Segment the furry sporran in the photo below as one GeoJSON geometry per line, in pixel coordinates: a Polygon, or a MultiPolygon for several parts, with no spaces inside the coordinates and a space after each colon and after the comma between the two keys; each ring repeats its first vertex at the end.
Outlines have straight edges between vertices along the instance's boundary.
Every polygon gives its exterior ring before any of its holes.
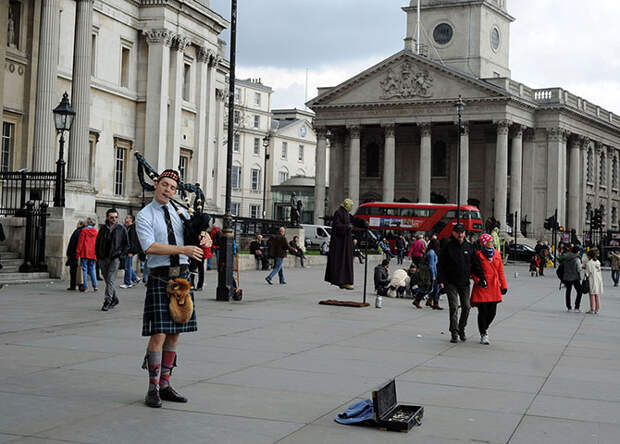
{"type": "Polygon", "coordinates": [[[193,303],[190,293],[190,284],[186,279],[180,278],[169,280],[167,287],[167,293],[170,298],[169,309],[170,315],[173,320],[178,323],[185,323],[191,319],[194,310],[193,303]]]}

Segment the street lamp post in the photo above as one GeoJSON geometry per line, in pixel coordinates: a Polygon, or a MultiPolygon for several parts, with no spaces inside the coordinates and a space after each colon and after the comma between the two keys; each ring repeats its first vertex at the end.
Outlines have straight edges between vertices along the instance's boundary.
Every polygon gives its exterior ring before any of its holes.
{"type": "Polygon", "coordinates": [[[53,111],[56,131],[60,134],[59,147],[59,157],[56,164],[56,183],[54,197],[54,207],[65,207],[65,182],[64,139],[64,131],[70,131],[75,115],[75,113],[70,104],[68,93],[65,91],[60,103],[53,111]]]}
{"type": "Polygon", "coordinates": [[[267,182],[267,163],[270,157],[269,150],[271,139],[271,135],[269,132],[263,139],[263,146],[265,150],[264,164],[263,175],[263,196],[262,209],[263,219],[266,219],[266,204],[267,182]]]}
{"type": "Polygon", "coordinates": [[[464,133],[462,125],[462,112],[465,104],[462,100],[461,94],[458,99],[456,105],[458,118],[457,157],[457,224],[461,223],[460,213],[461,209],[461,166],[461,138],[464,133]]]}
{"type": "Polygon", "coordinates": [[[220,257],[218,263],[218,283],[216,291],[216,301],[230,301],[231,297],[235,297],[235,292],[233,278],[233,240],[234,236],[233,223],[231,212],[232,176],[232,164],[234,136],[234,109],[235,87],[236,47],[237,9],[237,0],[231,0],[230,43],[230,64],[228,100],[228,132],[225,207],[225,214],[223,219],[222,242],[220,245],[220,257]]]}

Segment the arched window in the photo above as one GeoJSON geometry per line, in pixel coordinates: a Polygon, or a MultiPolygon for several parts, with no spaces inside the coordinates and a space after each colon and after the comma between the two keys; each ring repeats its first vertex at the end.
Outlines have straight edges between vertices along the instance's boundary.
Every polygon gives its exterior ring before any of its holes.
{"type": "Polygon", "coordinates": [[[605,185],[606,183],[606,156],[605,154],[602,150],[601,152],[599,166],[599,185],[605,185]]]}
{"type": "Polygon", "coordinates": [[[447,177],[447,146],[445,142],[441,141],[438,141],[433,144],[431,160],[431,168],[433,177],[447,177]]]}
{"type": "Polygon", "coordinates": [[[587,154],[586,171],[586,176],[587,182],[592,182],[593,180],[593,152],[591,148],[588,148],[587,154]]]}
{"type": "Polygon", "coordinates": [[[284,167],[279,171],[278,182],[280,184],[281,184],[287,180],[288,180],[289,176],[289,172],[287,168],[285,167],[284,167]]]}
{"type": "Polygon", "coordinates": [[[298,176],[306,177],[306,173],[303,169],[299,169],[296,174],[298,176]]]}
{"type": "Polygon", "coordinates": [[[374,141],[366,146],[366,177],[379,177],[379,147],[374,141]]]}

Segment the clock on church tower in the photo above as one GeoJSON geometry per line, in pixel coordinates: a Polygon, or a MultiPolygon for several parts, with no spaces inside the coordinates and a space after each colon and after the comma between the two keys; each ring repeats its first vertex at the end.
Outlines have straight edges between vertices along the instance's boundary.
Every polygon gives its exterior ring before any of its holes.
{"type": "MultiPolygon", "coordinates": [[[[502,77],[510,77],[509,60],[509,39],[510,23],[516,20],[507,12],[507,0],[420,0],[420,44],[428,49],[427,57],[479,78],[502,77]]],[[[418,0],[411,0],[410,5],[402,9],[407,13],[407,38],[415,40],[418,34],[418,0]]]]}

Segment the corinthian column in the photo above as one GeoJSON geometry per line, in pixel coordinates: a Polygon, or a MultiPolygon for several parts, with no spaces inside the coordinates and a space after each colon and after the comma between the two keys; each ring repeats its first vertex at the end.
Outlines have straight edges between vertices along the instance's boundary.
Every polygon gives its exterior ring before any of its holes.
{"type": "Polygon", "coordinates": [[[344,199],[345,187],[345,173],[344,136],[344,132],[342,127],[331,128],[330,144],[329,173],[329,214],[332,215],[344,199]]]}
{"type": "Polygon", "coordinates": [[[461,205],[467,204],[468,199],[469,177],[469,122],[462,122],[463,133],[460,135],[461,143],[461,151],[460,162],[461,166],[460,183],[460,199],[461,205]]]}
{"type": "Polygon", "coordinates": [[[316,127],[315,129],[317,140],[315,155],[315,177],[314,200],[315,204],[314,215],[314,224],[324,224],[325,208],[326,169],[326,151],[327,143],[326,134],[327,132],[325,127],[316,127]]]}
{"type": "Polygon", "coordinates": [[[170,83],[171,89],[168,122],[168,144],[166,160],[169,168],[176,168],[180,159],[180,151],[181,135],[182,115],[184,70],[184,50],[189,44],[189,39],[181,35],[176,35],[173,40],[172,45],[173,50],[171,56],[170,83]]]}
{"type": "Polygon", "coordinates": [[[506,120],[497,121],[496,163],[495,168],[494,201],[494,216],[499,223],[501,232],[506,233],[507,191],[508,139],[510,121],[506,120]]]}
{"type": "Polygon", "coordinates": [[[565,221],[565,202],[566,198],[565,179],[563,174],[566,170],[563,164],[565,156],[567,137],[567,131],[561,128],[552,128],[548,130],[547,169],[547,217],[553,215],[555,210],[558,209],[558,221],[560,225],[564,225],[565,221]]]}
{"type": "Polygon", "coordinates": [[[172,39],[172,33],[164,28],[143,31],[148,45],[147,80],[145,128],[145,142],[144,155],[148,162],[158,171],[164,170],[166,166],[167,122],[169,79],[170,47],[172,39]]]}
{"type": "MultiPolygon", "coordinates": [[[[42,0],[41,9],[41,22],[39,42],[39,52],[37,72],[36,100],[33,151],[33,161],[32,170],[37,171],[53,171],[54,167],[56,147],[55,140],[55,128],[52,111],[61,99],[56,96],[56,87],[58,52],[58,31],[59,25],[58,0],[42,0]]],[[[3,33],[5,28],[1,28],[3,33]]]]}
{"type": "Polygon", "coordinates": [[[420,134],[421,138],[420,143],[420,152],[419,171],[418,175],[419,179],[418,192],[418,201],[428,203],[431,199],[431,122],[424,122],[418,124],[420,127],[420,134]]]}
{"type": "Polygon", "coordinates": [[[520,234],[520,220],[523,215],[521,210],[522,190],[522,170],[523,148],[523,133],[524,127],[520,125],[516,125],[514,129],[514,133],[512,141],[511,172],[510,201],[510,207],[509,212],[513,214],[518,211],[518,217],[514,221],[512,229],[517,231],[515,232],[520,234]]]}
{"type": "Polygon", "coordinates": [[[384,125],[385,135],[384,163],[383,180],[383,201],[388,202],[394,201],[395,166],[395,125],[393,124],[384,125]]]}
{"type": "Polygon", "coordinates": [[[196,170],[195,180],[203,186],[203,190],[207,186],[205,174],[204,175],[206,162],[205,155],[209,148],[207,138],[207,127],[208,105],[207,100],[209,96],[208,87],[208,64],[211,54],[206,48],[198,48],[197,53],[196,86],[195,101],[197,105],[197,110],[195,126],[195,134],[196,166],[196,170]]]}
{"type": "Polygon", "coordinates": [[[586,138],[575,135],[570,138],[569,151],[569,171],[572,171],[568,178],[569,179],[568,196],[568,231],[574,229],[579,233],[580,225],[580,217],[581,213],[580,208],[580,170],[581,172],[580,161],[581,154],[580,149],[586,138]]]}
{"type": "Polygon", "coordinates": [[[70,135],[68,163],[68,175],[67,180],[77,182],[89,182],[89,145],[88,141],[90,120],[90,84],[92,17],[93,0],[76,0],[76,16],[74,44],[72,84],[72,106],[76,114],[70,135]]]}
{"type": "Polygon", "coordinates": [[[360,126],[349,126],[350,136],[349,170],[348,174],[349,182],[349,198],[353,200],[354,204],[354,210],[360,204],[359,199],[360,171],[360,126]]]}

